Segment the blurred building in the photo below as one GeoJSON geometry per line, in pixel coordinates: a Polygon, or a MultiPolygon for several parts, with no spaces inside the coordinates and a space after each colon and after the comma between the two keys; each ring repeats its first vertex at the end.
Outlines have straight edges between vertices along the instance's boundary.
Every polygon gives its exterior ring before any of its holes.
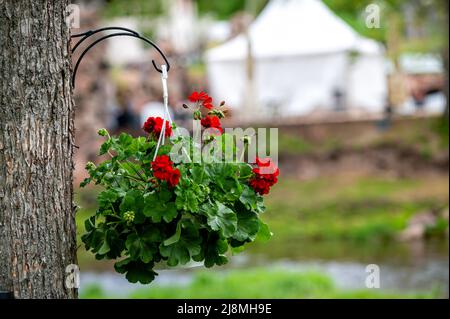
{"type": "Polygon", "coordinates": [[[385,107],[387,98],[387,83],[384,50],[379,43],[361,36],[337,16],[319,0],[271,0],[262,12],[250,26],[247,33],[242,34],[225,43],[206,52],[207,73],[212,95],[218,100],[225,100],[243,116],[253,119],[260,117],[264,118],[305,116],[313,113],[342,111],[366,113],[382,113],[385,107]]]}

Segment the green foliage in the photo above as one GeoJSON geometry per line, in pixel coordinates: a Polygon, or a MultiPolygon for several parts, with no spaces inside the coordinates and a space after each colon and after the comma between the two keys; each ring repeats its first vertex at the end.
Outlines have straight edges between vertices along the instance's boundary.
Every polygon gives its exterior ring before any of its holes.
{"type": "Polygon", "coordinates": [[[422,52],[428,52],[433,51],[438,53],[448,45],[448,33],[444,31],[448,29],[448,6],[445,1],[438,0],[420,1],[396,0],[379,0],[374,2],[365,0],[324,0],[324,3],[334,12],[360,34],[386,43],[389,35],[394,30],[399,28],[398,32],[406,35],[399,40],[402,42],[400,46],[403,51],[422,52]],[[380,7],[381,21],[380,28],[368,28],[365,23],[366,11],[366,7],[371,4],[375,4],[380,7]],[[415,38],[408,37],[406,31],[408,23],[421,30],[422,36],[415,38]],[[389,19],[394,17],[398,22],[397,26],[389,19]],[[406,15],[404,10],[408,10],[410,14],[406,15]]]}
{"type": "Polygon", "coordinates": [[[449,145],[449,118],[446,116],[441,118],[433,119],[431,122],[431,126],[434,133],[439,136],[439,138],[440,146],[445,149],[448,149],[449,145]]]}
{"type": "MultiPolygon", "coordinates": [[[[98,208],[95,215],[85,221],[86,232],[81,238],[87,250],[95,254],[96,259],[117,259],[115,266],[116,271],[124,274],[130,282],[150,283],[157,274],[153,269],[158,262],[165,262],[169,266],[183,265],[191,261],[203,262],[206,267],[225,264],[227,260],[226,254],[230,246],[233,250],[240,249],[247,243],[254,241],[257,236],[268,239],[271,234],[266,225],[258,217],[265,209],[262,197],[247,185],[248,180],[252,175],[251,167],[244,163],[227,163],[215,161],[207,164],[191,163],[183,163],[176,166],[182,176],[176,186],[171,186],[164,180],[156,179],[151,169],[151,162],[155,149],[155,143],[152,138],[134,137],[124,133],[117,137],[111,137],[106,130],[100,130],[98,134],[107,138],[100,148],[100,154],[110,154],[110,159],[104,161],[97,166],[92,163],[85,165],[90,175],[80,186],[85,186],[91,182],[105,188],[97,196],[98,208]]],[[[171,145],[165,145],[159,149],[159,154],[168,155],[171,145]]]]}
{"type": "Polygon", "coordinates": [[[144,1],[146,0],[129,0],[125,1],[121,0],[109,0],[103,11],[104,18],[110,18],[130,16],[139,17],[153,17],[158,15],[163,12],[163,0],[144,1]]]}
{"type": "Polygon", "coordinates": [[[265,6],[268,2],[268,0],[254,0],[250,1],[234,0],[221,1],[201,0],[196,0],[197,5],[200,13],[203,14],[207,13],[215,15],[219,19],[228,19],[234,14],[240,11],[246,10],[250,12],[255,15],[259,13],[265,6]],[[248,3],[247,9],[246,7],[246,3],[248,3]]]}
{"type": "MultiPolygon", "coordinates": [[[[277,251],[280,256],[284,254],[292,254],[291,250],[297,245],[288,244],[294,240],[299,240],[303,243],[302,250],[305,254],[312,247],[312,255],[318,252],[315,250],[319,243],[341,243],[338,245],[363,245],[369,247],[375,247],[384,243],[394,241],[402,230],[406,228],[410,219],[416,214],[437,208],[448,206],[448,176],[420,179],[394,179],[390,177],[353,177],[346,175],[329,176],[318,179],[299,182],[293,179],[283,179],[265,200],[269,208],[265,219],[277,235],[269,244],[261,248],[272,252],[277,251]]],[[[443,225],[438,225],[438,229],[442,229],[443,225]]],[[[434,233],[431,228],[428,233],[434,233]]]]}

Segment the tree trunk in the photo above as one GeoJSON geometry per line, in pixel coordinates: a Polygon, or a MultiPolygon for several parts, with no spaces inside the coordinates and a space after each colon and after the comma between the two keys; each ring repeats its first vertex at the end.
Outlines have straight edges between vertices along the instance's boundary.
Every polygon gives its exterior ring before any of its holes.
{"type": "Polygon", "coordinates": [[[0,290],[14,293],[14,298],[77,298],[77,290],[66,288],[66,266],[76,263],[76,235],[72,180],[73,160],[72,162],[74,128],[73,123],[74,109],[70,82],[71,66],[69,45],[70,35],[69,25],[65,22],[66,10],[69,0],[54,1],[50,0],[0,0],[0,211],[0,290]]]}

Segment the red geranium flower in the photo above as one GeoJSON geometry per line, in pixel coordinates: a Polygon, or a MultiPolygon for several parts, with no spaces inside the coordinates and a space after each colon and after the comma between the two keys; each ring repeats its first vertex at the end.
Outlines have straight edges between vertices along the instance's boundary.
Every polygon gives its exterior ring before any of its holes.
{"type": "Polygon", "coordinates": [[[153,171],[153,175],[158,179],[167,181],[168,185],[172,187],[176,186],[178,184],[180,177],[180,173],[179,169],[173,169],[173,163],[167,155],[159,155],[155,159],[151,164],[153,171]]]}
{"type": "MultiPolygon", "coordinates": [[[[159,137],[160,133],[161,133],[162,127],[164,120],[160,117],[149,117],[146,121],[143,126],[143,130],[150,134],[152,134],[156,137],[159,137]]],[[[165,126],[165,136],[168,137],[172,135],[172,130],[171,126],[167,120],[166,119],[165,126]]]]}
{"type": "Polygon", "coordinates": [[[249,185],[258,193],[262,195],[269,193],[270,187],[278,182],[279,168],[272,162],[270,158],[264,159],[256,158],[256,163],[257,167],[253,168],[254,175],[249,181],[249,185]]]}
{"type": "Polygon", "coordinates": [[[204,100],[202,104],[203,106],[204,107],[211,110],[213,108],[212,99],[213,98],[209,97],[208,98],[204,100]]]}
{"type": "Polygon", "coordinates": [[[207,116],[202,119],[201,120],[201,125],[206,128],[215,128],[219,130],[222,134],[223,130],[220,121],[220,119],[216,116],[207,116]]]}
{"type": "Polygon", "coordinates": [[[179,182],[180,177],[181,175],[179,169],[175,168],[177,169],[171,169],[170,175],[169,175],[168,179],[166,179],[168,184],[172,187],[176,186],[179,182]]]}
{"type": "Polygon", "coordinates": [[[255,177],[251,179],[250,179],[249,183],[250,185],[255,191],[256,192],[262,195],[268,194],[270,190],[270,189],[271,184],[264,179],[259,177],[255,177]]]}
{"type": "Polygon", "coordinates": [[[189,101],[190,101],[194,103],[200,101],[202,101],[208,98],[209,97],[207,93],[202,91],[200,92],[195,91],[188,97],[189,101]]]}
{"type": "Polygon", "coordinates": [[[208,109],[212,109],[213,107],[212,102],[212,98],[206,93],[202,91],[200,92],[194,91],[188,98],[190,102],[194,103],[201,102],[202,106],[208,109]]]}
{"type": "Polygon", "coordinates": [[[151,168],[152,166],[154,176],[159,179],[164,180],[168,179],[169,175],[170,175],[168,171],[168,170],[172,168],[173,163],[167,155],[160,155],[162,156],[157,156],[153,162],[151,164],[151,168]]]}
{"type": "Polygon", "coordinates": [[[275,177],[279,175],[279,168],[275,166],[275,165],[270,158],[262,159],[256,157],[256,165],[259,167],[254,168],[253,171],[255,174],[262,175],[271,175],[275,177]]]}

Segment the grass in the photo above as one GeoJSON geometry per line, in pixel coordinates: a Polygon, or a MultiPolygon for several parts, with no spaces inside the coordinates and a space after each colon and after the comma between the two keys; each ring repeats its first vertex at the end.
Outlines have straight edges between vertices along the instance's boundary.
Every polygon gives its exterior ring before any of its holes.
{"type": "MultiPolygon", "coordinates": [[[[138,289],[127,295],[126,298],[158,298],[162,299],[167,298],[183,299],[198,298],[239,298],[272,298],[276,299],[293,298],[394,298],[434,298],[439,296],[437,291],[404,293],[384,291],[378,291],[370,289],[348,290],[339,289],[327,275],[314,271],[295,272],[278,269],[252,269],[250,270],[234,270],[224,274],[201,272],[196,274],[192,282],[186,285],[156,286],[156,285],[138,289]]],[[[98,286],[87,287],[81,294],[80,298],[113,298],[118,296],[109,295],[98,286]]]]}
{"type": "MultiPolygon", "coordinates": [[[[330,241],[339,240],[362,241],[380,241],[393,239],[399,232],[405,228],[410,218],[415,214],[430,209],[448,206],[448,177],[444,176],[418,180],[402,180],[371,177],[350,178],[347,176],[325,178],[303,182],[281,178],[279,183],[268,197],[266,202],[268,209],[264,218],[275,234],[274,240],[287,240],[291,238],[317,241],[321,240],[330,241]]],[[[442,225],[436,229],[446,229],[442,225]]]]}
{"type": "Polygon", "coordinates": [[[374,124],[363,131],[341,130],[333,133],[332,131],[323,134],[323,138],[312,140],[295,133],[281,129],[279,132],[278,141],[279,151],[282,156],[314,154],[315,155],[327,154],[334,151],[345,150],[361,150],[375,147],[386,146],[414,150],[423,156],[423,159],[428,160],[440,155],[449,149],[449,122],[447,118],[435,118],[417,119],[412,122],[398,123],[394,122],[393,126],[388,130],[377,130],[374,124]]]}

